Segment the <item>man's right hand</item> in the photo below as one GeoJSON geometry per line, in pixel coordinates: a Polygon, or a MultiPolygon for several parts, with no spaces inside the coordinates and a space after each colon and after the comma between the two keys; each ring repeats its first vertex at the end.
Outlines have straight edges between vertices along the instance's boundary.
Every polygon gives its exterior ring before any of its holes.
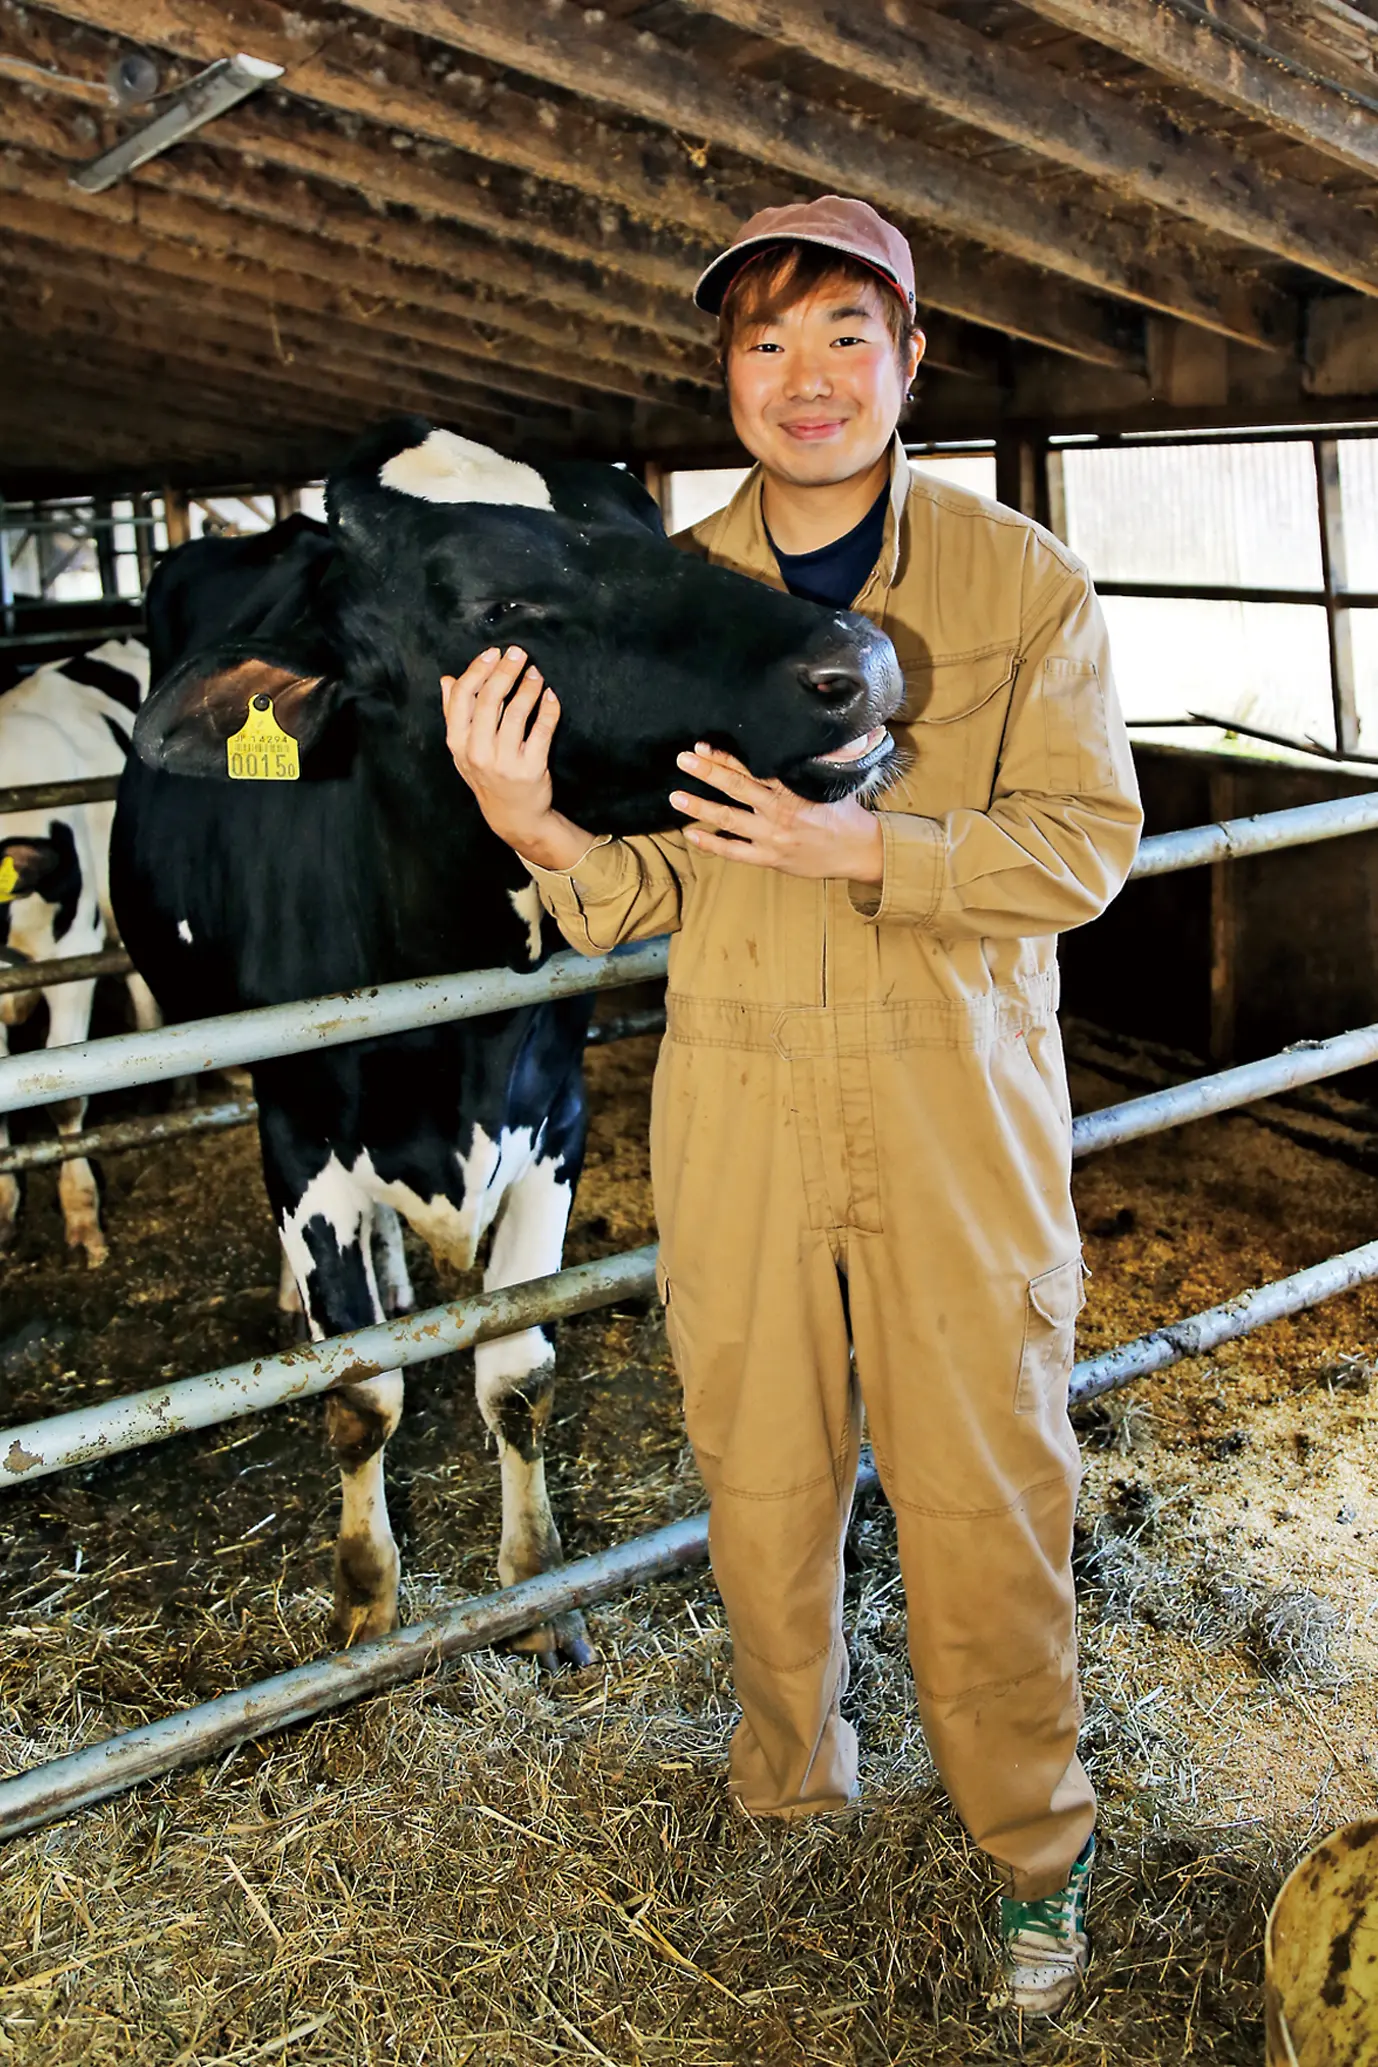
{"type": "Polygon", "coordinates": [[[555,810],[548,761],[550,742],[560,715],[559,701],[522,649],[513,647],[503,652],[492,648],[479,655],[459,677],[441,677],[447,743],[458,772],[469,785],[490,828],[525,859],[545,868],[571,868],[593,844],[593,837],[555,810]]]}

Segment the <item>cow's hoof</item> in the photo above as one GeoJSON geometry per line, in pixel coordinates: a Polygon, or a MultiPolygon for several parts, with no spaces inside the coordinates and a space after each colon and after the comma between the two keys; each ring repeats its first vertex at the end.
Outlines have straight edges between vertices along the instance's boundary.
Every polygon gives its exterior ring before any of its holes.
{"type": "Polygon", "coordinates": [[[399,1556],[394,1544],[378,1545],[366,1538],[345,1536],[336,1544],[334,1602],[329,1631],[340,1647],[348,1648],[386,1633],[398,1625],[399,1556]]]}
{"type": "Polygon", "coordinates": [[[98,1227],[94,1229],[76,1230],[69,1232],[67,1238],[69,1246],[84,1251],[86,1264],[89,1269],[97,1269],[106,1264],[109,1258],[109,1247],[102,1232],[98,1227]]]}
{"type": "Polygon", "coordinates": [[[337,1591],[336,1603],[329,1622],[329,1635],[336,1648],[347,1649],[386,1633],[398,1626],[399,1618],[395,1607],[383,1602],[358,1604],[341,1599],[337,1591]]]}
{"type": "Polygon", "coordinates": [[[548,1624],[512,1640],[512,1650],[534,1655],[542,1674],[552,1674],[563,1669],[581,1670],[596,1662],[597,1652],[589,1639],[583,1615],[576,1611],[555,1618],[548,1624]]]}

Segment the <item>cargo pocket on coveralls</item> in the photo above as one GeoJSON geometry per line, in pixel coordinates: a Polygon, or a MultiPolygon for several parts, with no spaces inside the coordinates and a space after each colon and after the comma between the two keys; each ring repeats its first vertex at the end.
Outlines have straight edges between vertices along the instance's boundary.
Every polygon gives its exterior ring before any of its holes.
{"type": "Polygon", "coordinates": [[[1085,1301],[1083,1262],[1079,1256],[1034,1277],[1029,1284],[1026,1305],[1024,1335],[1015,1400],[1016,1413],[1037,1413],[1053,1386],[1062,1383],[1073,1359],[1076,1319],[1085,1301]]]}

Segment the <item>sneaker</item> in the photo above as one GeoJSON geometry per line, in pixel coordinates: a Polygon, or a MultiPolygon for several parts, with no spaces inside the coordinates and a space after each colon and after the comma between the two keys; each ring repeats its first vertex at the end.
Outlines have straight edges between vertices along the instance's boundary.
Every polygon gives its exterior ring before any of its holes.
{"type": "Polygon", "coordinates": [[[1066,1886],[1049,1896],[1030,1903],[1000,1898],[1001,1981],[991,1999],[991,2007],[1011,2008],[1037,2015],[1056,2015],[1073,1995],[1088,1966],[1090,1954],[1085,1922],[1095,1853],[1095,1835],[1090,1836],[1072,1867],[1066,1886]]]}

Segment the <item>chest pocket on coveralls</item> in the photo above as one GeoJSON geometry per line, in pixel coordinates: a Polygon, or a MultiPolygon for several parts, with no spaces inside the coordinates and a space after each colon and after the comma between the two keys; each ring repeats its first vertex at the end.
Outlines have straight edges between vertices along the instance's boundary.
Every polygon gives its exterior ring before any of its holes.
{"type": "Polygon", "coordinates": [[[1031,1279],[1028,1289],[1023,1343],[1015,1398],[1016,1413],[1037,1413],[1055,1388],[1063,1386],[1074,1356],[1076,1318],[1085,1302],[1083,1264],[1078,1256],[1031,1279]]]}
{"type": "Polygon", "coordinates": [[[1015,650],[1005,646],[977,654],[935,659],[925,651],[916,655],[898,626],[891,629],[905,679],[906,695],[902,721],[915,762],[904,779],[907,803],[921,813],[939,816],[956,807],[985,808],[991,801],[1015,668],[1015,650]]]}

